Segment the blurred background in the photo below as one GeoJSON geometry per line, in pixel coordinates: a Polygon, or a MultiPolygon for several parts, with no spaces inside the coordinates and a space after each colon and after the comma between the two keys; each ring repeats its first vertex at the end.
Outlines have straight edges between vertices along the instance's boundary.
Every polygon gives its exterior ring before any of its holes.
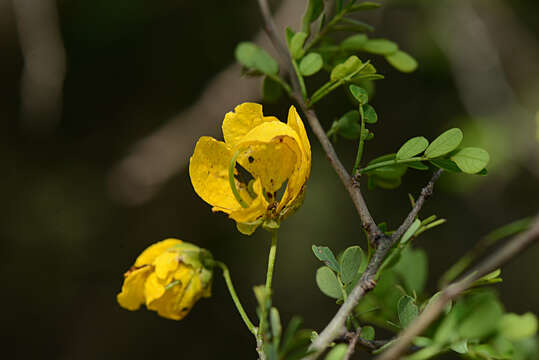
{"type": "MultiPolygon", "coordinates": [[[[4,354],[14,359],[39,358],[46,359],[255,358],[253,339],[239,319],[219,273],[215,279],[212,299],[202,299],[181,323],[163,319],[148,311],[129,312],[120,308],[115,299],[126,271],[143,248],[166,237],[177,237],[210,249],[215,257],[229,264],[239,294],[254,319],[252,286],[263,283],[270,235],[260,229],[251,238],[237,233],[234,222],[222,214],[211,214],[210,207],[194,193],[185,166],[200,135],[221,136],[220,127],[224,114],[242,101],[260,101],[260,79],[242,79],[232,55],[238,41],[257,39],[265,43],[256,1],[104,0],[0,0],[0,155],[4,170],[0,178],[2,198],[0,223],[1,333],[4,354]]],[[[484,234],[506,223],[536,213],[539,207],[539,156],[536,114],[539,108],[539,2],[531,0],[386,1],[381,9],[358,16],[376,27],[374,36],[391,38],[420,61],[415,74],[400,74],[379,57],[372,60],[386,79],[378,82],[373,103],[381,120],[372,128],[376,136],[366,147],[367,160],[395,150],[411,136],[424,135],[431,140],[449,127],[460,126],[468,140],[489,150],[492,159],[487,177],[444,175],[422,212],[423,218],[434,213],[449,220],[444,225],[426,233],[416,243],[430,254],[430,290],[435,291],[438,277],[484,234]]],[[[305,327],[321,329],[338,307],[317,289],[313,276],[319,264],[311,252],[311,244],[329,246],[338,251],[356,243],[365,246],[356,211],[313,135],[313,167],[303,208],[282,225],[276,268],[274,304],[279,307],[285,323],[296,313],[305,319],[305,327]]],[[[537,282],[539,250],[536,245],[503,269],[504,282],[496,286],[508,311],[539,313],[539,289],[537,282]]],[[[418,194],[430,174],[409,170],[400,189],[364,191],[375,220],[396,227],[409,209],[407,193],[418,194]]],[[[271,1],[279,24],[297,29],[305,4],[298,0],[271,1]]],[[[329,128],[333,120],[351,108],[342,92],[337,92],[317,106],[324,126],[329,128]]],[[[352,167],[356,144],[341,139],[336,147],[344,162],[352,167]]],[[[265,106],[265,112],[285,119],[289,101],[265,106]]],[[[311,79],[310,90],[323,81],[323,77],[311,79]]]]}

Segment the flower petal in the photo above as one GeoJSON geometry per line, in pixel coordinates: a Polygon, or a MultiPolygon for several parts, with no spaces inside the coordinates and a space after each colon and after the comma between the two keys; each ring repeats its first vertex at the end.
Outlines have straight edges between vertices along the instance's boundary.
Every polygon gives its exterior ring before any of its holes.
{"type": "Polygon", "coordinates": [[[143,304],[145,300],[144,289],[145,283],[148,276],[152,270],[152,266],[146,266],[127,273],[123,284],[121,292],[117,296],[117,302],[124,308],[132,311],[139,309],[141,304],[143,304]]]}
{"type": "Polygon", "coordinates": [[[257,179],[261,180],[264,191],[269,192],[271,196],[276,192],[295,170],[300,168],[303,155],[300,146],[300,141],[299,137],[295,131],[287,125],[281,122],[270,122],[259,125],[243,137],[236,147],[242,151],[238,157],[238,162],[244,167],[257,179]]]}
{"type": "Polygon", "coordinates": [[[265,117],[263,116],[262,105],[255,103],[244,103],[235,107],[234,112],[227,113],[223,122],[222,129],[225,143],[231,147],[236,146],[241,139],[245,135],[254,128],[264,122],[280,121],[276,118],[271,116],[265,117]]]}
{"type": "Polygon", "coordinates": [[[191,268],[187,268],[191,271],[184,272],[178,284],[166,290],[162,296],[148,304],[147,305],[148,309],[157,311],[160,316],[175,320],[180,320],[186,316],[196,301],[201,298],[204,293],[200,279],[196,276],[191,268]]]}
{"type": "Polygon", "coordinates": [[[260,179],[257,179],[253,185],[253,190],[257,196],[252,202],[249,207],[245,208],[240,208],[237,210],[230,213],[230,218],[234,219],[237,223],[250,223],[254,222],[260,218],[263,217],[267,210],[269,204],[263,195],[263,191],[260,179]]]}
{"type": "MultiPolygon", "coordinates": [[[[286,190],[278,206],[277,211],[280,212],[284,209],[290,207],[293,211],[302,204],[305,187],[304,186],[310,174],[311,162],[311,149],[309,141],[307,137],[304,125],[294,106],[291,106],[288,117],[288,125],[295,130],[301,140],[302,156],[302,161],[298,170],[293,173],[288,182],[286,190]]],[[[286,216],[289,216],[292,212],[287,212],[286,216]]]]}
{"type": "Polygon", "coordinates": [[[149,275],[145,283],[144,290],[146,304],[147,308],[149,304],[155,300],[163,296],[165,292],[165,287],[168,283],[163,280],[159,279],[159,278],[155,272],[149,275]]]}
{"type": "Polygon", "coordinates": [[[160,255],[168,249],[174,246],[182,243],[182,240],[174,239],[170,239],[166,239],[162,241],[156,243],[150,246],[142,252],[136,260],[134,267],[139,267],[145,265],[153,264],[154,260],[160,255]]]}
{"type": "Polygon", "coordinates": [[[234,196],[229,183],[228,170],[233,154],[229,147],[224,143],[216,140],[210,137],[201,137],[196,145],[194,153],[190,160],[189,172],[192,184],[195,191],[204,201],[214,206],[217,211],[229,212],[241,206],[234,196]]]}
{"type": "Polygon", "coordinates": [[[158,278],[164,280],[168,277],[169,273],[177,269],[179,265],[179,258],[178,260],[179,254],[176,252],[165,252],[158,256],[154,262],[155,268],[155,272],[158,278]]]}

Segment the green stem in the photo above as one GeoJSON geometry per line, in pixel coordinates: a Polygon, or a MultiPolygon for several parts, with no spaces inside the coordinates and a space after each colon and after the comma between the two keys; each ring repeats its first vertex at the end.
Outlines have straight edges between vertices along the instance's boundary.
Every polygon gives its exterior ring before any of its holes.
{"type": "MultiPolygon", "coordinates": [[[[276,255],[277,241],[277,231],[273,231],[271,245],[268,257],[268,263],[267,270],[265,287],[268,292],[269,296],[271,296],[271,291],[273,274],[276,255]]],[[[258,345],[261,348],[263,341],[263,336],[262,332],[264,328],[265,324],[265,320],[267,316],[265,307],[262,311],[260,322],[256,336],[258,345]]]]}
{"type": "Polygon", "coordinates": [[[293,67],[297,76],[301,91],[304,100],[305,99],[306,101],[307,97],[307,92],[305,84],[303,77],[300,72],[298,65],[295,59],[292,59],[292,61],[293,67]]]}
{"type": "Polygon", "coordinates": [[[424,161],[429,159],[425,157],[414,157],[412,158],[400,160],[397,159],[385,161],[373,164],[366,167],[358,170],[359,175],[360,174],[379,168],[391,165],[410,163],[420,161],[424,161]]]}
{"type": "Polygon", "coordinates": [[[365,130],[365,125],[363,108],[361,102],[359,105],[359,110],[361,122],[361,128],[359,142],[358,149],[354,166],[352,171],[352,175],[355,175],[357,170],[359,167],[361,162],[363,151],[365,138],[364,138],[363,134],[365,130]]]}
{"type": "Polygon", "coordinates": [[[291,95],[292,91],[292,90],[289,84],[286,83],[282,78],[277,75],[269,74],[267,74],[265,75],[281,85],[288,95],[291,95]]]}
{"type": "Polygon", "coordinates": [[[239,149],[233,156],[230,162],[229,167],[228,176],[229,174],[229,183],[234,196],[238,202],[243,208],[247,208],[248,204],[243,200],[237,188],[235,183],[234,172],[237,158],[240,153],[239,149]]]}
{"type": "Polygon", "coordinates": [[[243,307],[236,293],[233,285],[228,267],[223,263],[219,261],[215,261],[214,264],[218,266],[222,269],[224,278],[228,289],[234,303],[242,319],[250,332],[256,335],[256,330],[254,324],[250,320],[243,307]]]}
{"type": "Polygon", "coordinates": [[[266,284],[265,286],[267,290],[271,290],[274,267],[276,255],[277,241],[277,231],[273,231],[272,234],[272,240],[269,254],[268,259],[268,263],[266,279],[266,284]]]}

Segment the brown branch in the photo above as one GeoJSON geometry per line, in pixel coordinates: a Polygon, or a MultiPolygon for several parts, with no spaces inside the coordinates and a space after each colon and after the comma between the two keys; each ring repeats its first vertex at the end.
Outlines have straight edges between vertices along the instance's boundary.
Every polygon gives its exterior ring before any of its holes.
{"type": "MultiPolygon", "coordinates": [[[[321,144],[330,163],[349,193],[359,215],[363,226],[369,236],[369,240],[376,250],[364,273],[346,300],[329,323],[313,342],[309,349],[315,351],[304,359],[315,360],[325,348],[335,339],[346,332],[345,322],[361,298],[376,285],[375,278],[377,272],[390,249],[400,237],[408,228],[417,215],[427,197],[431,195],[434,183],[440,175],[442,171],[437,171],[431,180],[423,190],[414,207],[394,236],[390,237],[381,232],[371,215],[361,192],[359,178],[352,177],[341,162],[332,144],[328,138],[314,110],[308,107],[299,91],[299,87],[293,67],[289,66],[289,76],[297,81],[293,83],[294,90],[293,97],[302,109],[313,132],[321,144]]],[[[288,58],[288,53],[277,35],[268,5],[266,0],[258,0],[264,20],[266,30],[276,49],[281,52],[284,48],[285,53],[281,53],[281,58],[288,58]]]]}
{"type": "Polygon", "coordinates": [[[441,293],[435,302],[428,306],[425,310],[398,338],[395,344],[380,356],[376,359],[381,360],[389,360],[398,359],[415,337],[421,334],[442,312],[449,301],[459,296],[473,284],[478,279],[504,264],[516,256],[535,242],[539,240],[539,216],[538,214],[529,230],[514,237],[501,248],[486,259],[473,269],[460,281],[447,286],[441,293]]]}
{"type": "Polygon", "coordinates": [[[417,216],[424,203],[427,198],[431,196],[433,192],[434,184],[442,174],[443,170],[439,168],[434,174],[429,182],[422,190],[412,209],[403,222],[399,227],[392,235],[392,241],[394,242],[398,241],[411,225],[417,216]]]}

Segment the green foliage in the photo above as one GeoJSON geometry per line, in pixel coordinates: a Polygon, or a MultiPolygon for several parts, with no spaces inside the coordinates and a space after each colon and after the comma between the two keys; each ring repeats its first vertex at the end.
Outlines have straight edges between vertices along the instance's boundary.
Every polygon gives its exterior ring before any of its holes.
{"type": "Polygon", "coordinates": [[[327,247],[313,245],[312,250],[315,256],[327,266],[331,268],[333,271],[338,272],[340,271],[339,266],[339,264],[332,251],[327,247]]]}
{"type": "Polygon", "coordinates": [[[309,34],[310,30],[310,24],[318,19],[322,13],[324,9],[324,4],[323,0],[309,0],[308,5],[302,20],[302,31],[309,34]]]}
{"type": "Polygon", "coordinates": [[[316,273],[316,282],[320,290],[326,295],[330,297],[335,299],[339,299],[343,297],[342,289],[342,285],[335,274],[336,273],[326,266],[325,266],[318,269],[316,273]]]}
{"type": "Polygon", "coordinates": [[[343,254],[341,258],[340,265],[341,270],[340,275],[342,282],[346,285],[353,281],[359,271],[362,264],[366,264],[366,258],[364,253],[360,246],[353,246],[346,249],[343,254]]]}
{"type": "Polygon", "coordinates": [[[364,51],[379,55],[390,55],[398,51],[398,45],[395,43],[386,39],[369,39],[364,43],[363,48],[364,51]]]}
{"type": "Polygon", "coordinates": [[[242,42],[237,45],[235,52],[236,59],[245,67],[260,73],[268,75],[277,75],[279,71],[279,66],[276,60],[275,60],[264,50],[258,46],[250,42],[242,42]]]}
{"type": "Polygon", "coordinates": [[[419,313],[419,309],[415,302],[415,301],[412,297],[405,295],[400,298],[397,304],[397,311],[400,324],[403,328],[405,328],[416,319],[419,313]]]}
{"type": "Polygon", "coordinates": [[[398,151],[396,155],[396,159],[403,160],[411,158],[423,152],[427,148],[429,143],[427,139],[423,137],[414,137],[409,140],[404,144],[401,147],[398,151]]]}
{"type": "Polygon", "coordinates": [[[468,147],[460,150],[451,157],[451,158],[463,172],[470,174],[474,174],[479,172],[486,167],[488,163],[490,158],[488,152],[483,149],[479,148],[472,147],[468,147]]]}
{"type": "Polygon", "coordinates": [[[386,60],[395,68],[400,71],[405,73],[409,73],[414,71],[417,69],[418,65],[417,61],[411,56],[403,51],[399,50],[395,52],[386,56],[386,60]]]}
{"type": "Polygon", "coordinates": [[[364,89],[361,87],[354,84],[353,84],[349,86],[349,88],[350,92],[354,98],[358,101],[360,105],[364,105],[368,103],[368,92],[364,89]]]}
{"type": "Polygon", "coordinates": [[[457,128],[453,128],[446,131],[437,137],[428,147],[425,151],[425,156],[430,159],[437,158],[449,153],[457,148],[460,144],[463,138],[463,134],[461,130],[457,128]]]}
{"type": "Polygon", "coordinates": [[[293,59],[296,60],[302,58],[305,53],[305,49],[304,51],[303,46],[308,35],[304,32],[298,32],[293,35],[290,41],[290,53],[293,59]]]}
{"type": "Polygon", "coordinates": [[[343,360],[347,352],[348,346],[344,344],[341,344],[337,345],[326,355],[325,360],[343,360]]]}
{"type": "Polygon", "coordinates": [[[299,70],[303,76],[309,76],[313,75],[323,68],[323,60],[321,55],[315,52],[311,52],[302,59],[299,65],[299,70]]]}
{"type": "Polygon", "coordinates": [[[375,329],[371,326],[364,326],[361,328],[361,332],[360,335],[363,339],[372,341],[375,337],[375,329]]]}

